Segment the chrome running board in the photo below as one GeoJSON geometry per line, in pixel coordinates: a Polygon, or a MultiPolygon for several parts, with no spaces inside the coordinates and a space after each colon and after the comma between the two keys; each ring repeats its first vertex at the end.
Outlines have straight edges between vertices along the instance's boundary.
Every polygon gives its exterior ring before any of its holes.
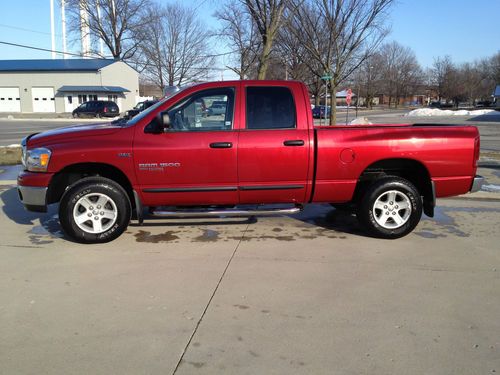
{"type": "Polygon", "coordinates": [[[163,210],[156,210],[149,213],[154,217],[173,218],[187,218],[210,217],[236,217],[259,216],[284,215],[294,214],[299,212],[303,209],[302,205],[289,208],[261,209],[253,209],[249,210],[239,209],[206,209],[198,210],[182,209],[169,211],[163,210]]]}

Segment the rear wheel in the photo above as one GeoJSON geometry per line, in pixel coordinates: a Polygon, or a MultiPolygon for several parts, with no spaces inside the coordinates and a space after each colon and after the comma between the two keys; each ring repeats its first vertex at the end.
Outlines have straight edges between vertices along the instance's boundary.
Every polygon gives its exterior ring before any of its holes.
{"type": "Polygon", "coordinates": [[[62,228],[67,235],[79,242],[86,243],[102,243],[111,241],[121,235],[127,227],[131,217],[131,205],[127,194],[123,188],[112,180],[100,177],[91,177],[83,179],[69,188],[64,194],[61,200],[59,210],[59,217],[62,228]]]}
{"type": "Polygon", "coordinates": [[[378,237],[390,239],[394,239],[402,237],[408,234],[416,227],[420,220],[422,213],[422,200],[418,191],[412,183],[402,178],[396,177],[386,177],[374,183],[368,187],[360,202],[357,212],[357,216],[360,222],[369,232],[378,237]]]}

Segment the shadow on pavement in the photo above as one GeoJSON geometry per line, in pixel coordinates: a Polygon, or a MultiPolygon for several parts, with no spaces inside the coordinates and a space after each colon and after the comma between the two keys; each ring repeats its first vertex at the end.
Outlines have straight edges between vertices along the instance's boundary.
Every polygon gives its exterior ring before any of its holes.
{"type": "Polygon", "coordinates": [[[492,115],[491,114],[485,115],[481,115],[469,118],[465,121],[472,122],[496,122],[500,123],[500,112],[498,112],[492,115]]]}
{"type": "Polygon", "coordinates": [[[6,187],[6,189],[0,186],[0,199],[3,204],[2,210],[7,217],[14,222],[21,225],[26,225],[31,227],[28,233],[36,234],[40,235],[47,234],[58,237],[61,237],[61,230],[57,216],[57,205],[49,205],[47,213],[42,213],[30,212],[25,209],[19,199],[17,188],[13,187],[6,187]],[[40,225],[36,222],[39,220],[40,225]]]}
{"type": "Polygon", "coordinates": [[[300,214],[290,216],[294,219],[334,232],[350,234],[365,237],[373,237],[361,228],[355,215],[352,210],[345,209],[347,210],[336,209],[327,204],[317,205],[319,204],[308,205],[300,214]]]}

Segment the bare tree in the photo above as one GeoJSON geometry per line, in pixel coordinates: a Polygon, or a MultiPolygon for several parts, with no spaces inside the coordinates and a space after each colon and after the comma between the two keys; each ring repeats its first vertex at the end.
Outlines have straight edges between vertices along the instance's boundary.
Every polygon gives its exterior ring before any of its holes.
{"type": "Polygon", "coordinates": [[[206,78],[214,62],[214,55],[209,55],[212,49],[210,42],[211,33],[202,22],[195,18],[191,9],[177,3],[165,5],[151,5],[147,11],[150,22],[141,29],[142,40],[140,45],[140,49],[146,65],[146,72],[162,89],[166,86],[180,85],[190,81],[206,78]]]}
{"type": "Polygon", "coordinates": [[[439,100],[451,98],[453,89],[453,81],[455,77],[454,70],[455,72],[455,67],[452,61],[450,56],[445,56],[436,58],[431,69],[431,74],[433,83],[436,87],[438,92],[438,96],[439,100]]]}
{"type": "MultiPolygon", "coordinates": [[[[127,60],[134,56],[138,46],[139,41],[134,37],[139,29],[149,21],[144,15],[143,11],[149,3],[149,0],[67,0],[67,6],[69,17],[69,26],[71,31],[79,35],[82,26],[89,31],[94,40],[102,40],[106,46],[113,58],[118,59],[127,60]],[[80,17],[82,12],[88,15],[85,17],[80,17]]],[[[96,55],[100,55],[98,49],[94,45],[92,53],[96,55]]]]}
{"type": "Polygon", "coordinates": [[[261,45],[257,78],[260,79],[265,79],[274,42],[283,20],[283,14],[289,0],[241,0],[246,7],[248,12],[256,26],[261,38],[261,45]]]}
{"type": "Polygon", "coordinates": [[[383,77],[383,70],[384,64],[382,56],[378,53],[376,53],[368,57],[359,67],[354,73],[353,80],[354,86],[357,90],[358,99],[362,97],[365,98],[365,104],[367,108],[372,109],[374,100],[378,92],[383,92],[383,87],[384,82],[383,77]]]}
{"type": "Polygon", "coordinates": [[[332,109],[330,113],[330,125],[336,124],[336,94],[339,86],[373,53],[386,35],[387,30],[384,26],[385,14],[394,0],[313,0],[309,2],[296,2],[290,13],[289,22],[293,25],[290,29],[308,50],[310,59],[317,64],[316,68],[309,64],[315,71],[316,76],[331,76],[329,83],[329,93],[332,100],[332,109]]]}
{"type": "Polygon", "coordinates": [[[237,0],[232,0],[223,6],[220,10],[215,13],[215,17],[221,21],[222,26],[218,36],[226,40],[232,51],[235,51],[238,66],[234,67],[228,66],[228,68],[236,73],[242,80],[249,78],[250,73],[258,60],[260,46],[259,35],[253,20],[249,15],[241,2],[237,0]]]}
{"type": "Polygon", "coordinates": [[[491,68],[491,79],[497,83],[498,84],[500,84],[500,51],[499,51],[494,55],[492,56],[490,60],[491,68]]]}
{"type": "Polygon", "coordinates": [[[377,53],[379,66],[377,68],[381,73],[381,79],[384,86],[384,90],[389,96],[389,107],[393,102],[395,107],[397,107],[401,99],[414,93],[414,91],[423,81],[423,72],[416,58],[415,54],[409,47],[405,47],[396,42],[392,42],[383,45],[377,53]]]}

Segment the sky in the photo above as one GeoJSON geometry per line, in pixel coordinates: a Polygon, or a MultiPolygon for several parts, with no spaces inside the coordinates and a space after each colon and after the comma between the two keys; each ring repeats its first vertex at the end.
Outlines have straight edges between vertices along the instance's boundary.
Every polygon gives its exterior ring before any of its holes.
{"type": "MultiPolygon", "coordinates": [[[[391,31],[386,40],[390,41],[394,40],[403,45],[412,48],[423,68],[430,67],[435,57],[449,55],[455,63],[471,62],[484,57],[488,57],[500,50],[500,29],[498,22],[500,11],[500,0],[397,0],[389,13],[388,21],[391,25],[391,31]]],[[[50,0],[20,0],[14,1],[0,0],[3,5],[0,15],[0,41],[22,44],[51,49],[50,33],[50,0]]],[[[44,52],[4,45],[0,44],[0,59],[34,59],[51,58],[50,52],[44,52]]],[[[196,8],[199,4],[198,12],[209,27],[217,27],[217,21],[211,17],[219,2],[215,0],[193,0],[190,4],[196,8]]],[[[56,36],[56,49],[62,50],[62,43],[59,0],[55,0],[56,36]]],[[[69,51],[78,52],[79,44],[72,44],[69,51]]],[[[225,52],[223,48],[213,52],[225,52]]],[[[228,62],[220,61],[221,65],[228,62]]]]}

